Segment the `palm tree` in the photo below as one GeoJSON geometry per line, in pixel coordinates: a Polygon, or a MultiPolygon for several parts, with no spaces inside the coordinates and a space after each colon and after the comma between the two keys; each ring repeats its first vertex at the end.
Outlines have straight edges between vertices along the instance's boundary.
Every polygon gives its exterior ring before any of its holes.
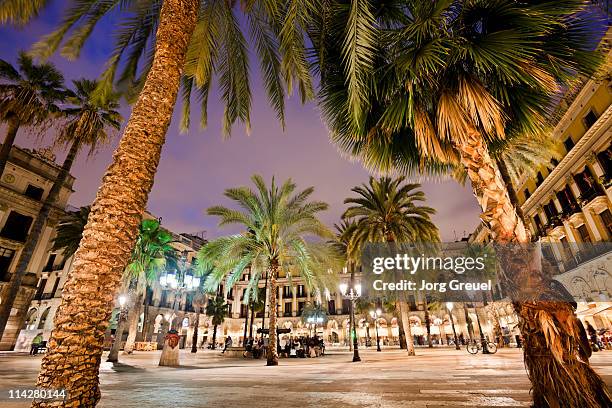
{"type": "MultiPolygon", "coordinates": [[[[225,279],[225,287],[228,291],[240,278],[245,268],[250,267],[251,272],[250,283],[251,288],[256,288],[264,272],[267,272],[268,283],[269,337],[267,365],[278,365],[276,322],[276,282],[281,272],[290,277],[301,276],[308,287],[313,288],[329,287],[325,283],[330,278],[329,269],[334,266],[335,254],[327,245],[306,241],[308,237],[331,238],[331,233],[316,216],[329,207],[326,203],[308,200],[314,189],[310,187],[302,191],[295,192],[296,186],[290,179],[278,186],[273,178],[269,188],[260,175],[255,175],[251,178],[256,187],[256,192],[247,187],[232,188],[225,191],[225,195],[239,205],[244,211],[218,206],[208,208],[208,214],[221,217],[219,225],[238,224],[246,230],[242,233],[219,238],[204,245],[198,253],[198,265],[213,271],[206,282],[208,289],[215,290],[221,281],[225,279]]],[[[246,297],[252,295],[253,290],[248,290],[245,295],[245,301],[249,301],[246,297]]]]}
{"type": "Polygon", "coordinates": [[[194,326],[192,338],[192,345],[191,352],[196,354],[197,350],[197,343],[199,332],[199,327],[200,315],[204,308],[206,304],[206,296],[204,292],[198,288],[192,299],[192,304],[194,308],[196,315],[194,321],[194,326]]]}
{"type": "Polygon", "coordinates": [[[17,68],[13,67],[10,63],[4,60],[0,60],[0,122],[6,123],[8,128],[0,153],[0,178],[1,178],[7,163],[11,149],[18,131],[22,127],[38,127],[45,125],[50,116],[59,110],[56,104],[64,100],[68,96],[65,89],[63,75],[50,63],[36,64],[26,53],[20,52],[17,62],[17,68]]]}
{"type": "MultiPolygon", "coordinates": [[[[425,194],[419,190],[420,184],[404,183],[405,177],[394,178],[384,177],[377,179],[370,177],[368,185],[357,186],[352,189],[358,196],[353,198],[347,198],[344,202],[351,205],[344,213],[343,218],[354,219],[356,224],[352,239],[358,242],[384,242],[393,247],[397,243],[422,242],[439,242],[439,231],[430,218],[436,211],[432,208],[418,204],[425,199],[425,194]]],[[[406,335],[408,355],[415,355],[414,343],[410,330],[409,315],[409,309],[406,299],[401,296],[398,302],[403,327],[406,335]]]]}
{"type": "Polygon", "coordinates": [[[124,349],[124,353],[132,353],[138,329],[138,323],[148,284],[156,281],[159,275],[165,268],[168,258],[172,258],[175,252],[172,246],[173,238],[172,234],[163,228],[159,219],[144,219],[141,223],[137,240],[132,253],[131,260],[126,269],[124,276],[124,280],[131,283],[135,287],[133,305],[127,319],[129,332],[124,349]]]}
{"type": "MultiPolygon", "coordinates": [[[[42,365],[39,380],[42,387],[69,389],[70,399],[84,406],[94,406],[100,395],[97,381],[98,363],[84,366],[80,358],[69,355],[77,346],[88,355],[102,355],[103,331],[98,322],[107,320],[121,275],[129,260],[131,247],[137,236],[138,226],[146,205],[181,85],[183,89],[183,129],[189,126],[189,102],[194,91],[205,108],[213,77],[218,77],[221,94],[226,106],[223,122],[224,132],[228,134],[233,123],[240,120],[249,128],[251,102],[248,43],[241,29],[239,14],[243,14],[263,73],[264,83],[271,105],[284,124],[284,97],[297,89],[303,101],[312,98],[313,90],[303,31],[313,13],[312,2],[256,1],[207,2],[198,0],[128,0],[106,2],[86,1],[67,9],[61,26],[34,46],[32,54],[47,59],[61,47],[61,55],[76,59],[97,24],[107,14],[119,19],[115,48],[102,75],[97,95],[102,98],[110,92],[115,81],[135,104],[119,145],[98,191],[80,250],[75,255],[75,272],[68,278],[54,331],[42,365]],[[105,294],[93,303],[85,294],[88,281],[83,279],[93,273],[107,277],[98,291],[105,294]],[[83,324],[77,332],[62,316],[83,315],[83,324]],[[55,360],[63,360],[63,365],[54,364],[55,360]]],[[[40,1],[25,3],[21,0],[7,0],[0,3],[0,22],[22,24],[39,14],[46,2],[40,1]]],[[[207,122],[206,110],[202,109],[201,125],[207,122]]]]}
{"type": "Polygon", "coordinates": [[[210,298],[206,306],[206,315],[211,318],[211,322],[213,326],[213,332],[211,348],[214,350],[216,347],[216,341],[217,327],[222,324],[223,324],[224,320],[228,313],[228,305],[222,296],[217,296],[214,298],[210,298]]]}
{"type": "MultiPolygon", "coordinates": [[[[411,1],[370,3],[335,15],[337,19],[319,18],[312,35],[314,47],[322,51],[317,53],[321,74],[321,104],[335,142],[345,151],[360,159],[368,167],[379,170],[442,172],[457,162],[464,166],[483,212],[481,216],[497,242],[529,242],[529,234],[514,208],[501,175],[490,153],[490,146],[506,142],[519,135],[540,135],[545,125],[555,98],[575,77],[591,75],[599,66],[601,55],[594,51],[599,27],[584,1],[550,2],[517,2],[509,0],[490,2],[449,0],[434,2],[411,1]],[[367,15],[368,24],[356,26],[359,30],[342,30],[357,15],[367,15]],[[377,49],[376,58],[369,57],[371,49],[377,49]]],[[[580,343],[577,319],[572,305],[532,301],[516,303],[517,313],[521,316],[526,364],[533,384],[535,406],[547,406],[561,400],[568,407],[610,406],[612,400],[601,378],[590,367],[584,354],[569,345],[580,343]],[[546,336],[553,329],[559,336],[546,336]],[[539,350],[547,350],[545,358],[539,350]]],[[[527,287],[526,278],[543,288],[550,288],[550,279],[542,274],[519,274],[520,268],[504,275],[516,288],[527,287]]],[[[509,293],[516,299],[520,293],[509,293]]]]}
{"type": "Polygon", "coordinates": [[[52,250],[62,250],[62,252],[64,259],[70,258],[76,251],[82,238],[83,231],[85,227],[91,206],[83,206],[77,211],[69,212],[62,217],[59,223],[56,231],[56,235],[53,241],[53,245],[52,250]]]}
{"type": "Polygon", "coordinates": [[[59,145],[69,146],[69,151],[55,180],[35,220],[24,245],[4,298],[0,308],[0,337],[1,339],[13,305],[35,249],[38,244],[51,212],[54,208],[77,155],[81,149],[88,146],[90,155],[94,154],[98,146],[107,142],[110,138],[113,130],[118,130],[122,119],[119,113],[115,110],[118,106],[115,95],[110,95],[108,100],[93,99],[92,94],[97,82],[84,79],[73,81],[75,89],[68,99],[71,106],[62,111],[63,120],[56,141],[59,145]]]}

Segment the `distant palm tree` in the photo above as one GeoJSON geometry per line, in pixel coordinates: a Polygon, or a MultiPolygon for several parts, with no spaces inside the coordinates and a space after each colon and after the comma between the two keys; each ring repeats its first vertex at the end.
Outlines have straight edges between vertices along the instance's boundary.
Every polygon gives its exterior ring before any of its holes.
{"type": "Polygon", "coordinates": [[[124,349],[125,353],[132,353],[138,329],[138,324],[148,285],[157,281],[160,273],[165,269],[168,258],[173,259],[175,255],[175,250],[172,246],[173,237],[170,232],[161,227],[161,221],[157,219],[146,219],[141,221],[138,238],[132,252],[131,260],[124,273],[124,280],[128,286],[133,286],[133,306],[129,312],[127,321],[129,331],[124,349]]]}
{"type": "Polygon", "coordinates": [[[7,133],[0,151],[0,178],[1,178],[7,163],[11,149],[18,131],[22,127],[38,127],[46,123],[50,116],[59,111],[57,103],[62,102],[67,96],[63,75],[50,63],[36,64],[26,53],[20,52],[17,62],[17,69],[5,60],[0,60],[0,121],[8,125],[7,133]]]}
{"type": "Polygon", "coordinates": [[[52,251],[61,250],[64,260],[70,258],[76,251],[82,238],[83,231],[85,227],[91,206],[83,206],[77,211],[69,212],[61,218],[56,231],[56,235],[53,241],[52,251]]]}
{"type": "Polygon", "coordinates": [[[216,348],[216,341],[217,327],[223,323],[225,318],[228,314],[228,305],[222,296],[217,296],[209,299],[206,305],[206,315],[211,318],[211,322],[213,326],[213,332],[211,348],[214,349],[216,348]]]}
{"type": "MultiPolygon", "coordinates": [[[[120,277],[129,260],[130,250],[137,235],[140,217],[144,212],[181,85],[183,90],[183,129],[189,126],[189,102],[193,93],[202,107],[201,125],[207,124],[206,106],[213,79],[217,76],[221,97],[224,103],[223,130],[227,136],[233,123],[241,121],[250,129],[251,91],[250,65],[252,61],[243,27],[248,29],[262,73],[262,78],[271,104],[283,124],[285,96],[297,89],[303,101],[314,96],[303,33],[315,9],[312,2],[273,0],[269,1],[126,0],[122,1],[81,1],[66,9],[60,26],[34,46],[33,54],[46,59],[61,48],[61,55],[76,59],[99,21],[110,15],[116,28],[114,49],[101,79],[97,94],[102,98],[111,91],[114,83],[127,90],[127,97],[135,103],[122,138],[98,190],[81,248],[75,255],[75,272],[68,277],[58,315],[70,316],[78,313],[89,330],[75,330],[66,317],[52,335],[49,350],[43,359],[40,387],[68,389],[69,400],[86,407],[93,406],[100,397],[98,385],[99,358],[85,368],[69,351],[81,345],[102,354],[103,330],[98,330],[98,322],[107,320],[120,277]],[[85,289],[87,281],[72,282],[94,273],[108,276],[99,290],[105,294],[94,307],[85,289]],[[56,333],[74,339],[74,344],[52,340],[56,333]],[[86,375],[73,375],[85,369],[91,372],[86,375]],[[95,340],[95,345],[85,344],[84,339],[95,340]],[[61,365],[51,362],[58,359],[65,362],[61,365]]],[[[0,4],[0,22],[23,24],[39,14],[47,1],[4,0],[0,4]]]]}
{"type": "Polygon", "coordinates": [[[122,117],[116,110],[118,108],[117,95],[110,95],[107,100],[94,99],[92,95],[97,82],[84,79],[73,81],[74,92],[70,92],[68,100],[70,106],[62,110],[59,126],[60,130],[55,143],[69,147],[69,151],[51,188],[45,199],[31,228],[18,260],[0,309],[0,338],[2,336],[21,283],[53,208],[56,206],[61,190],[64,186],[77,155],[81,149],[88,147],[90,155],[95,153],[98,146],[109,141],[114,131],[119,130],[122,117]]]}
{"type": "MultiPolygon", "coordinates": [[[[351,205],[344,213],[343,218],[355,220],[355,230],[352,235],[352,239],[358,242],[383,242],[391,245],[414,242],[439,242],[439,233],[437,228],[430,218],[436,211],[432,208],[418,204],[425,200],[425,194],[419,190],[420,184],[413,184],[405,183],[405,177],[394,178],[384,177],[377,179],[370,177],[369,184],[352,188],[357,197],[346,198],[344,202],[351,205]]],[[[409,308],[405,298],[399,297],[398,304],[403,327],[406,335],[408,355],[415,355],[414,342],[410,330],[409,315],[409,308]]]]}
{"type": "MultiPolygon", "coordinates": [[[[331,238],[331,233],[318,218],[318,214],[329,207],[326,203],[308,200],[314,189],[311,187],[295,193],[296,186],[290,179],[278,186],[273,178],[269,188],[260,175],[253,175],[252,180],[256,187],[256,192],[247,187],[232,188],[225,191],[225,195],[237,203],[243,211],[217,206],[208,209],[208,214],[220,216],[220,225],[237,224],[245,228],[243,233],[219,238],[204,245],[198,253],[198,265],[213,271],[206,281],[207,289],[215,290],[221,281],[225,280],[226,291],[239,280],[247,266],[251,268],[250,286],[256,288],[263,274],[267,271],[269,323],[269,348],[267,354],[267,365],[278,365],[276,322],[277,280],[281,272],[290,277],[301,276],[309,288],[328,287],[324,283],[330,276],[328,270],[334,266],[335,253],[326,245],[307,241],[308,237],[331,238]]],[[[251,295],[253,291],[247,291],[247,295],[251,295]]]]}

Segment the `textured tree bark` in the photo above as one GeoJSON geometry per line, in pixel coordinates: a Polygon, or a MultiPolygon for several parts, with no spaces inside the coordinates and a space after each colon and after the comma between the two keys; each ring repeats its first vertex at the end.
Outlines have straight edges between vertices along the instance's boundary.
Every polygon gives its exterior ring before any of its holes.
{"type": "Polygon", "coordinates": [[[63,406],[68,407],[94,407],[100,399],[99,380],[98,376],[104,336],[122,274],[128,262],[152,185],[179,88],[187,47],[196,23],[199,6],[199,0],[165,0],[162,5],[156,37],[155,54],[151,68],[111,164],[107,171],[92,207],[80,246],[75,255],[72,271],[68,275],[62,294],[62,301],[54,320],[54,330],[49,342],[49,350],[44,357],[37,383],[38,388],[66,389],[68,396],[65,402],[35,401],[33,407],[63,406]]]}
{"type": "Polygon", "coordinates": [[[107,361],[117,363],[118,359],[119,352],[121,348],[121,344],[127,321],[120,315],[119,321],[117,327],[115,334],[115,339],[112,345],[108,356],[107,361]]]}
{"type": "Polygon", "coordinates": [[[269,326],[269,340],[267,354],[267,366],[274,366],[278,365],[277,340],[276,326],[277,324],[276,307],[277,301],[276,297],[277,287],[276,283],[278,266],[274,264],[270,267],[269,274],[269,326]]]}
{"type": "Polygon", "coordinates": [[[0,305],[0,340],[2,337],[12,308],[19,291],[22,282],[34,252],[39,242],[51,212],[57,201],[62,188],[68,176],[80,147],[80,142],[73,142],[66,158],[43,204],[29,233],[20,255],[15,271],[12,275],[9,283],[6,288],[2,297],[3,301],[0,305]]]}
{"type": "Polygon", "coordinates": [[[429,312],[428,305],[426,298],[424,296],[424,306],[425,320],[427,336],[428,347],[433,349],[433,342],[431,336],[431,317],[429,312]]]}
{"type": "Polygon", "coordinates": [[[128,336],[124,348],[124,354],[131,354],[133,351],[138,330],[138,325],[141,312],[143,299],[141,294],[137,295],[137,296],[132,309],[131,309],[127,320],[128,336]]]}
{"type": "Polygon", "coordinates": [[[197,351],[197,343],[199,327],[200,311],[200,307],[196,307],[196,314],[194,324],[194,328],[192,338],[191,353],[196,353],[197,351]]]}
{"type": "MultiPolygon", "coordinates": [[[[532,383],[534,406],[545,408],[576,408],[607,407],[612,406],[612,399],[605,384],[589,365],[588,358],[590,351],[585,350],[580,334],[579,321],[571,304],[563,302],[539,301],[522,301],[513,303],[519,318],[519,325],[524,343],[524,358],[529,377],[532,383]]],[[[528,243],[530,238],[511,201],[499,171],[491,158],[480,134],[474,130],[456,145],[471,182],[473,190],[483,210],[481,217],[490,229],[494,240],[500,243],[528,243]]],[[[551,277],[538,270],[522,268],[505,268],[501,283],[515,283],[506,287],[520,289],[531,287],[549,288],[551,277]]],[[[523,293],[508,293],[514,299],[522,299],[523,293]]]]}
{"type": "Polygon", "coordinates": [[[397,312],[395,312],[399,315],[397,320],[398,324],[398,338],[400,349],[407,349],[406,339],[405,332],[404,330],[400,312],[399,311],[399,305],[397,301],[396,304],[396,308],[397,312]]]}
{"type": "Polygon", "coordinates": [[[468,334],[470,341],[474,340],[474,332],[473,323],[469,315],[467,307],[465,303],[463,303],[464,317],[466,321],[468,332],[468,334]]]}
{"type": "Polygon", "coordinates": [[[415,356],[414,340],[412,335],[411,330],[409,319],[409,307],[408,303],[404,300],[400,300],[398,301],[400,312],[400,316],[405,335],[406,341],[406,349],[409,356],[415,356]]]}
{"type": "Polygon", "coordinates": [[[16,117],[8,121],[8,126],[7,133],[3,142],[2,147],[0,150],[0,180],[4,172],[10,153],[11,149],[14,144],[15,139],[17,133],[20,126],[19,122],[16,117]]]}
{"type": "Polygon", "coordinates": [[[217,325],[214,325],[213,333],[212,338],[212,342],[211,349],[216,349],[216,339],[217,329],[217,325]]]}
{"type": "MultiPolygon", "coordinates": [[[[138,325],[140,318],[141,311],[143,307],[144,300],[146,293],[147,282],[143,272],[141,272],[138,277],[136,288],[136,297],[134,301],[133,306],[128,317],[128,335],[124,349],[124,353],[131,354],[133,351],[138,330],[138,325]]],[[[145,323],[143,322],[143,328],[145,323]]]]}
{"type": "Polygon", "coordinates": [[[515,190],[507,167],[504,161],[497,159],[496,163],[503,181],[507,189],[509,198],[516,211],[517,215],[525,225],[526,219],[519,201],[517,194],[515,190]]]}

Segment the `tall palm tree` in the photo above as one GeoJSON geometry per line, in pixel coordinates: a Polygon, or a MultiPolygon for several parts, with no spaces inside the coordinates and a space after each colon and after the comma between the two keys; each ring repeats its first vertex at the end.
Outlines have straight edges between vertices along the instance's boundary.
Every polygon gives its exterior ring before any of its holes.
{"type": "MultiPolygon", "coordinates": [[[[405,177],[394,178],[384,177],[377,179],[370,177],[369,184],[355,187],[350,191],[356,193],[357,197],[346,198],[344,203],[351,204],[342,217],[355,220],[356,225],[353,238],[359,242],[384,242],[394,247],[396,243],[423,242],[439,242],[439,231],[430,218],[436,211],[432,208],[418,204],[425,200],[425,194],[419,190],[420,184],[405,183],[405,177]]],[[[405,297],[400,296],[398,303],[403,326],[406,336],[408,355],[415,355],[413,338],[410,330],[409,313],[409,307],[405,297]]]]}
{"type": "Polygon", "coordinates": [[[44,124],[48,124],[47,119],[59,110],[56,104],[64,100],[68,96],[65,89],[63,75],[50,63],[37,64],[25,53],[21,52],[17,60],[17,67],[13,67],[10,63],[4,60],[0,60],[0,122],[7,123],[7,132],[0,153],[0,179],[8,162],[9,155],[18,131],[22,127],[39,127],[44,124]]]}
{"type": "Polygon", "coordinates": [[[216,347],[216,341],[217,327],[223,323],[225,318],[228,314],[228,305],[222,296],[218,296],[209,299],[206,305],[206,315],[211,318],[211,322],[213,326],[213,332],[211,348],[214,350],[216,347]]]}
{"type": "Polygon", "coordinates": [[[108,142],[114,131],[118,130],[122,119],[119,113],[115,110],[118,106],[116,95],[110,95],[107,100],[93,99],[92,94],[97,82],[84,79],[73,81],[74,91],[68,99],[70,106],[62,111],[63,120],[56,141],[59,145],[69,146],[69,151],[55,180],[37,215],[24,245],[0,307],[0,339],[3,334],[13,305],[35,249],[39,242],[52,210],[56,205],[58,198],[78,153],[85,147],[89,148],[89,155],[94,154],[99,145],[108,142]]]}
{"type": "Polygon", "coordinates": [[[133,306],[129,312],[127,321],[128,327],[128,335],[124,349],[125,353],[132,353],[138,329],[138,323],[148,285],[156,281],[159,275],[164,269],[167,263],[167,259],[174,256],[175,250],[172,246],[173,238],[171,233],[161,227],[161,221],[157,219],[145,219],[140,224],[138,237],[132,253],[131,259],[125,271],[124,280],[133,284],[134,288],[133,306]]]}
{"type": "MultiPolygon", "coordinates": [[[[452,0],[426,2],[416,1],[375,2],[334,15],[338,20],[319,18],[312,36],[314,45],[325,58],[318,61],[322,67],[321,104],[336,143],[344,150],[359,158],[367,166],[378,170],[423,171],[444,171],[446,166],[459,162],[464,166],[483,212],[481,216],[497,242],[529,242],[529,235],[513,207],[504,182],[490,154],[490,145],[505,142],[520,134],[536,135],[541,133],[559,90],[581,75],[592,75],[602,59],[594,50],[600,25],[593,19],[586,2],[578,0],[560,2],[470,1],[452,0]],[[342,30],[358,14],[367,15],[369,23],[360,26],[356,33],[342,30]],[[377,50],[376,58],[368,57],[370,48],[377,50]],[[352,76],[355,86],[348,86],[352,76]]],[[[612,402],[604,383],[591,368],[579,349],[569,346],[580,342],[574,310],[570,304],[538,302],[516,303],[525,342],[525,360],[533,385],[535,406],[552,406],[558,400],[571,407],[609,406],[612,402]],[[558,336],[548,336],[553,327],[558,336]],[[544,358],[540,350],[548,350],[544,358]]],[[[504,276],[518,288],[527,287],[526,278],[543,288],[550,288],[550,279],[542,274],[519,274],[520,267],[504,276]]],[[[517,298],[520,293],[509,293],[517,298]]]]}
{"type": "MultiPolygon", "coordinates": [[[[61,48],[61,54],[69,58],[76,58],[97,24],[106,14],[119,17],[115,48],[102,75],[97,96],[103,97],[111,91],[113,82],[117,82],[135,104],[121,140],[96,196],[80,249],[75,256],[75,271],[68,279],[48,353],[44,357],[39,379],[41,387],[69,389],[70,399],[84,406],[93,406],[100,397],[97,381],[98,363],[83,366],[80,359],[68,353],[76,347],[84,348],[84,339],[95,342],[85,354],[101,355],[104,329],[97,322],[107,321],[120,277],[129,260],[131,247],[136,239],[140,218],[144,212],[176,101],[182,82],[184,105],[182,128],[189,126],[189,102],[194,90],[201,105],[205,108],[213,77],[218,77],[222,98],[226,105],[223,123],[224,133],[229,133],[232,124],[240,119],[249,129],[251,102],[248,43],[239,23],[241,13],[246,19],[249,33],[263,73],[264,84],[272,106],[283,123],[285,95],[297,88],[302,100],[312,98],[313,92],[303,32],[314,10],[312,2],[274,0],[270,1],[126,0],[122,1],[80,1],[66,11],[61,27],[44,37],[32,50],[35,55],[46,59],[61,48]],[[99,290],[103,295],[93,303],[85,294],[86,277],[94,273],[105,277],[99,290]],[[83,326],[76,332],[66,317],[77,314],[83,316],[83,326]]],[[[21,24],[36,16],[47,1],[25,2],[18,0],[5,0],[0,5],[0,21],[21,24]]],[[[206,110],[202,109],[201,125],[207,122],[206,110]]]]}
{"type": "Polygon", "coordinates": [[[53,245],[52,250],[62,250],[62,252],[64,259],[70,258],[76,251],[82,238],[83,231],[85,227],[90,210],[90,206],[83,206],[77,211],[73,212],[69,212],[61,218],[56,231],[56,235],[53,241],[53,245]]]}
{"type": "MultiPolygon", "coordinates": [[[[201,248],[198,254],[198,265],[213,271],[206,282],[208,288],[214,290],[223,279],[227,291],[239,280],[245,268],[250,267],[251,272],[250,283],[251,288],[256,288],[264,272],[267,272],[268,289],[269,331],[269,343],[267,357],[267,365],[278,365],[276,322],[277,279],[282,272],[288,277],[301,276],[308,287],[313,288],[329,287],[325,283],[330,278],[329,269],[335,266],[335,253],[325,244],[310,242],[306,238],[330,238],[332,233],[317,218],[319,213],[329,207],[326,203],[308,200],[314,189],[310,187],[302,191],[295,192],[296,186],[290,179],[278,186],[273,178],[269,188],[260,175],[255,175],[251,178],[256,187],[255,192],[247,187],[232,188],[225,191],[226,196],[237,203],[243,210],[236,210],[221,206],[208,208],[208,214],[220,217],[220,225],[238,224],[246,230],[242,233],[219,238],[208,243],[201,248]]],[[[249,289],[244,296],[251,296],[253,291],[249,289]]]]}

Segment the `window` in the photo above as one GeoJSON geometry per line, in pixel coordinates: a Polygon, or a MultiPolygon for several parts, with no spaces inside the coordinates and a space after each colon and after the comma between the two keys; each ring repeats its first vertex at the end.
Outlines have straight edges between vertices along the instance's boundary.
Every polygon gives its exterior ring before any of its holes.
{"type": "Polygon", "coordinates": [[[25,242],[28,233],[33,220],[33,217],[26,216],[14,211],[11,211],[1,232],[0,231],[0,236],[17,241],[25,242]]]}
{"type": "Polygon", "coordinates": [[[531,194],[528,188],[527,187],[524,191],[525,200],[527,200],[531,195],[531,194]]]}
{"type": "Polygon", "coordinates": [[[28,184],[24,193],[24,195],[33,199],[36,200],[40,201],[44,192],[43,188],[38,187],[28,184]]]}
{"type": "Polygon", "coordinates": [[[53,270],[53,266],[56,258],[56,254],[51,254],[49,257],[47,262],[43,270],[44,271],[51,271],[53,270]]]}
{"type": "Polygon", "coordinates": [[[291,286],[284,286],[283,291],[283,296],[284,298],[288,298],[292,297],[292,295],[291,286]]]}
{"type": "Polygon", "coordinates": [[[607,230],[609,235],[612,236],[612,213],[607,209],[602,212],[598,214],[601,218],[603,223],[607,230]]]}
{"type": "Polygon", "coordinates": [[[565,147],[567,152],[568,152],[574,147],[574,143],[571,137],[571,136],[566,139],[565,140],[563,143],[565,147]]]}
{"type": "Polygon", "coordinates": [[[47,279],[41,279],[38,286],[37,291],[35,295],[35,299],[37,300],[41,300],[42,298],[43,292],[47,282],[47,279]]]}
{"type": "Polygon", "coordinates": [[[591,242],[591,239],[587,228],[585,224],[581,224],[577,229],[582,241],[585,242],[591,242]]]}
{"type": "Polygon", "coordinates": [[[298,315],[301,315],[303,310],[305,306],[305,302],[299,302],[298,305],[298,315]]]}
{"type": "Polygon", "coordinates": [[[594,125],[598,118],[597,114],[591,109],[583,119],[585,126],[587,130],[591,128],[594,125]]]}
{"type": "Polygon", "coordinates": [[[559,161],[557,159],[553,158],[550,161],[551,165],[553,169],[559,164],[559,161]]]}
{"type": "Polygon", "coordinates": [[[537,175],[536,181],[536,185],[539,186],[543,183],[544,179],[544,178],[541,172],[538,172],[537,175]]]}
{"type": "Polygon", "coordinates": [[[304,285],[298,285],[297,290],[297,297],[304,297],[306,296],[305,289],[304,285]]]}
{"type": "Polygon", "coordinates": [[[330,299],[328,302],[328,310],[329,314],[336,314],[335,301],[334,299],[330,299]]]}
{"type": "Polygon", "coordinates": [[[291,316],[292,314],[292,302],[285,302],[284,307],[284,315],[287,316],[291,316]]]}
{"type": "Polygon", "coordinates": [[[44,329],[44,326],[47,319],[48,315],[50,311],[50,307],[48,307],[43,313],[41,316],[37,329],[40,329],[38,330],[44,329]]]}
{"type": "Polygon", "coordinates": [[[9,281],[9,275],[8,271],[12,260],[13,259],[14,251],[10,249],[6,248],[0,247],[0,281],[9,281]]]}

